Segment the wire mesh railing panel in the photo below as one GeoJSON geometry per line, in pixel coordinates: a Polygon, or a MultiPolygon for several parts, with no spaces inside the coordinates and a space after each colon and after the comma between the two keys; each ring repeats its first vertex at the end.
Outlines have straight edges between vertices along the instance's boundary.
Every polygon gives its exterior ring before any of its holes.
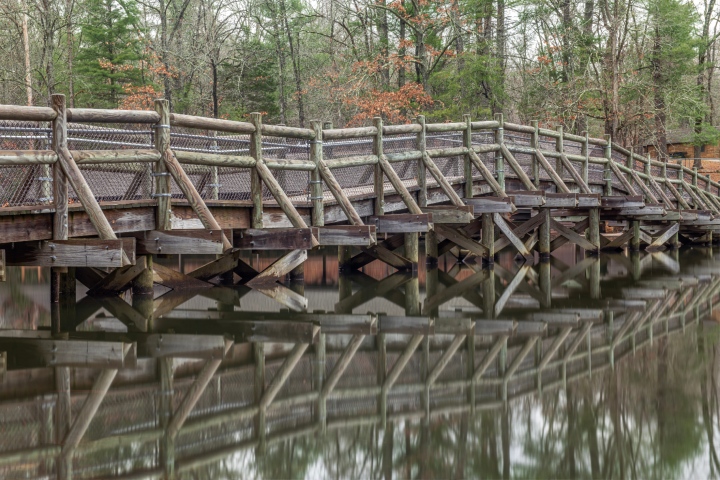
{"type": "Polygon", "coordinates": [[[461,132],[449,132],[447,133],[432,133],[426,135],[426,148],[431,149],[454,148],[463,147],[463,136],[461,132]]]}
{"type": "MultiPolygon", "coordinates": [[[[442,157],[433,159],[438,168],[444,177],[450,181],[459,178],[463,178],[464,160],[462,156],[455,156],[451,157],[442,157]]],[[[433,185],[437,184],[437,180],[430,175],[426,177],[428,185],[433,185]]]]}
{"type": "Polygon", "coordinates": [[[154,428],[158,425],[158,413],[157,408],[159,391],[155,389],[141,388],[123,390],[110,390],[103,400],[100,407],[91,422],[83,439],[88,441],[128,432],[154,428]]]}
{"type": "Polygon", "coordinates": [[[51,149],[51,130],[48,122],[38,122],[16,121],[4,120],[0,122],[0,150],[47,150],[51,149]]]}
{"type": "Polygon", "coordinates": [[[306,171],[282,170],[271,170],[271,172],[280,186],[283,192],[294,202],[307,202],[311,200],[309,197],[310,183],[310,172],[306,171]]]}
{"type": "Polygon", "coordinates": [[[564,153],[569,154],[580,155],[582,152],[582,143],[565,139],[563,143],[563,149],[564,153]]]}
{"type": "Polygon", "coordinates": [[[588,169],[588,182],[592,184],[604,184],[604,166],[597,164],[589,164],[588,169]]]}
{"type": "Polygon", "coordinates": [[[471,141],[472,145],[476,145],[493,144],[494,142],[494,131],[482,131],[480,132],[473,132],[471,136],[471,141]]]}
{"type": "MultiPolygon", "coordinates": [[[[495,168],[494,153],[483,153],[477,155],[485,167],[494,175],[495,173],[495,168]]],[[[473,179],[480,179],[484,178],[478,168],[473,164],[472,167],[472,173],[473,179]]]]}
{"type": "Polygon", "coordinates": [[[41,205],[53,203],[53,182],[52,165],[23,165],[21,166],[0,166],[0,207],[15,207],[41,205]]]}
{"type": "Polygon", "coordinates": [[[26,461],[0,465],[0,478],[7,480],[23,480],[31,478],[35,480],[49,480],[57,478],[54,459],[49,459],[45,461],[40,460],[38,461],[26,461]]]}
{"type": "Polygon", "coordinates": [[[69,123],[67,127],[67,141],[69,150],[107,150],[130,149],[148,149],[154,146],[154,135],[152,130],[148,125],[140,124],[120,124],[116,126],[91,124],[79,124],[69,123]]]}
{"type": "Polygon", "coordinates": [[[277,433],[290,431],[294,429],[313,424],[316,420],[312,404],[307,403],[300,405],[294,405],[289,408],[270,408],[266,414],[266,430],[269,435],[277,433]]]}
{"type": "Polygon", "coordinates": [[[416,354],[412,356],[405,366],[397,379],[396,384],[408,384],[419,383],[423,381],[421,373],[423,370],[423,363],[422,356],[416,352],[416,354]]]}
{"type": "MultiPolygon", "coordinates": [[[[251,182],[250,169],[246,169],[231,167],[219,167],[189,164],[182,164],[183,169],[200,195],[205,200],[250,200],[251,182]]],[[[173,181],[171,185],[171,193],[174,198],[185,198],[178,185],[173,181]]],[[[268,198],[272,197],[268,191],[268,198]]]]}
{"type": "Polygon", "coordinates": [[[385,154],[406,152],[416,150],[416,145],[417,137],[413,135],[404,134],[402,135],[389,135],[383,136],[383,151],[385,154]]]}
{"type": "MultiPolygon", "coordinates": [[[[133,200],[151,199],[154,189],[154,183],[152,173],[152,164],[143,162],[135,162],[131,163],[99,164],[82,165],[80,169],[88,185],[98,201],[110,201],[133,200]]],[[[72,191],[68,193],[72,199],[77,199],[76,192],[72,191]]]]}
{"type": "Polygon", "coordinates": [[[42,443],[41,439],[46,435],[45,431],[49,425],[43,425],[42,418],[52,420],[52,402],[32,400],[21,403],[5,404],[0,409],[0,451],[10,451],[37,446],[42,443]]]}
{"type": "Polygon", "coordinates": [[[328,140],[323,140],[323,159],[334,159],[355,156],[369,155],[373,154],[373,139],[369,138],[362,138],[358,139],[328,140]]]}
{"type": "Polygon", "coordinates": [[[369,415],[378,413],[378,395],[367,395],[359,393],[351,398],[328,399],[326,403],[326,412],[328,420],[339,418],[344,418],[369,415]]]}
{"type": "Polygon", "coordinates": [[[254,403],[255,399],[255,394],[253,389],[248,388],[248,385],[254,385],[254,368],[244,368],[224,372],[216,376],[213,380],[220,382],[219,392],[220,394],[220,404],[229,409],[248,406],[254,403]]]}
{"type": "MultiPolygon", "coordinates": [[[[373,188],[375,167],[374,164],[354,167],[345,167],[333,169],[332,172],[336,180],[347,196],[351,198],[355,196],[371,193],[373,188]]],[[[324,183],[324,190],[329,191],[328,187],[324,183]]]]}
{"type": "Polygon", "coordinates": [[[119,477],[125,475],[135,474],[139,472],[147,471],[157,468],[160,462],[160,453],[155,440],[145,442],[133,442],[127,445],[94,451],[90,454],[75,454],[72,463],[72,477],[82,479],[119,477]],[[124,461],[118,461],[118,457],[124,459],[124,461]]]}
{"type": "Polygon", "coordinates": [[[511,132],[505,131],[503,138],[505,145],[513,145],[526,147],[530,147],[531,139],[531,135],[525,133],[519,132],[511,132]]]}
{"type": "Polygon", "coordinates": [[[240,419],[235,419],[228,415],[224,421],[204,428],[190,431],[185,430],[181,430],[175,442],[175,452],[177,456],[183,458],[192,457],[249,441],[255,437],[255,425],[256,417],[248,417],[240,419]]]}
{"type": "Polygon", "coordinates": [[[391,389],[387,396],[387,411],[388,415],[410,412],[415,412],[423,410],[422,398],[423,394],[421,393],[412,394],[402,393],[395,393],[391,389]]]}
{"type": "Polygon", "coordinates": [[[439,408],[464,405],[467,405],[467,390],[463,387],[450,388],[444,385],[442,388],[434,388],[430,390],[429,400],[430,410],[432,411],[439,408]]]}

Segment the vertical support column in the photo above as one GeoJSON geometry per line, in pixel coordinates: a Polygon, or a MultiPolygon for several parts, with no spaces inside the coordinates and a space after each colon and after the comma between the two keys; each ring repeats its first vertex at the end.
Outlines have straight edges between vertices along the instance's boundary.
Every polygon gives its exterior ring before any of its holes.
{"type": "MultiPolygon", "coordinates": [[[[473,184],[472,165],[469,154],[464,154],[464,177],[465,181],[464,188],[464,196],[467,198],[472,198],[473,194],[473,184]]],[[[468,149],[472,149],[472,135],[471,116],[468,114],[464,114],[463,117],[466,127],[463,133],[463,146],[468,149]]]]}
{"type": "MultiPolygon", "coordinates": [[[[604,170],[604,179],[605,183],[604,194],[608,196],[612,195],[612,182],[611,169],[609,163],[606,163],[604,170]]],[[[604,153],[605,159],[609,162],[613,161],[612,158],[612,137],[609,135],[604,135],[605,139],[607,143],[605,147],[604,153]]]]}
{"type": "Polygon", "coordinates": [[[549,260],[551,251],[550,250],[551,247],[550,236],[551,231],[550,226],[550,211],[546,208],[541,208],[538,214],[544,217],[539,227],[539,256],[541,261],[545,261],[549,260]]]}
{"type": "Polygon", "coordinates": [[[631,220],[631,227],[633,231],[633,236],[630,241],[630,250],[636,252],[640,250],[640,220],[631,220]]]}
{"type": "Polygon", "coordinates": [[[265,407],[260,404],[265,390],[265,354],[263,342],[255,342],[253,346],[255,364],[254,381],[255,402],[259,407],[258,415],[255,424],[255,436],[258,440],[258,445],[256,450],[256,454],[263,455],[266,447],[265,443],[266,417],[265,407]]]}
{"type": "Polygon", "coordinates": [[[323,161],[323,143],[322,122],[315,120],[312,125],[315,137],[310,143],[310,159],[315,163],[316,167],[310,174],[310,180],[311,186],[310,191],[312,203],[312,226],[324,226],[324,211],[323,188],[322,180],[317,165],[323,161]]]}
{"type": "MultiPolygon", "coordinates": [[[[210,167],[210,184],[208,185],[210,188],[210,198],[213,200],[218,200],[219,196],[219,190],[220,186],[219,179],[219,170],[217,166],[210,167]]],[[[216,138],[217,134],[216,130],[208,130],[208,136],[213,139],[211,142],[210,147],[216,154],[219,149],[216,138]]]]}
{"type": "MultiPolygon", "coordinates": [[[[263,228],[263,194],[262,181],[256,167],[250,168],[251,185],[251,197],[253,204],[251,223],[252,228],[263,228]]],[[[260,113],[254,112],[249,116],[256,130],[250,135],[250,154],[258,163],[262,158],[262,121],[260,113]]]]}
{"type": "MultiPolygon", "coordinates": [[[[68,181],[63,172],[58,161],[53,167],[53,199],[55,207],[55,212],[53,216],[53,240],[68,240],[68,181]]],[[[61,316],[63,309],[60,304],[63,291],[71,287],[73,291],[65,293],[70,302],[63,302],[64,305],[75,304],[74,271],[72,281],[68,280],[68,269],[52,267],[51,272],[51,321],[54,333],[58,333],[61,329],[61,316]]],[[[59,155],[60,151],[67,148],[67,117],[65,96],[61,94],[56,94],[51,97],[52,107],[56,114],[56,118],[52,121],[52,149],[59,155]]]]}
{"type": "Polygon", "coordinates": [[[582,169],[582,178],[585,183],[589,185],[589,181],[588,177],[589,173],[589,135],[587,131],[583,131],[584,138],[585,138],[581,146],[581,154],[584,158],[582,169]]]}
{"type": "Polygon", "coordinates": [[[157,361],[158,374],[160,378],[160,395],[158,408],[159,424],[165,433],[160,439],[160,452],[161,464],[165,474],[165,478],[174,478],[175,458],[175,441],[167,431],[172,419],[173,413],[174,379],[173,358],[159,358],[157,361]]]}
{"type": "MultiPolygon", "coordinates": [[[[539,163],[537,159],[537,156],[533,154],[531,167],[532,169],[533,183],[537,189],[539,188],[540,182],[540,174],[539,163]]],[[[531,134],[530,143],[530,147],[536,150],[539,148],[539,124],[538,120],[532,120],[531,124],[535,131],[531,134]]]]}
{"type": "MultiPolygon", "coordinates": [[[[558,138],[557,136],[556,141],[556,150],[559,154],[564,152],[564,130],[562,125],[557,127],[558,138]]],[[[557,173],[560,178],[562,178],[564,174],[564,166],[560,158],[556,158],[556,164],[555,168],[557,173]]]]}
{"type": "MultiPolygon", "coordinates": [[[[345,274],[341,273],[338,277],[338,286],[339,302],[351,296],[352,294],[352,282],[349,276],[345,274]]],[[[352,313],[352,309],[337,308],[335,313],[352,313]]]]}
{"type": "Polygon", "coordinates": [[[425,115],[418,115],[416,120],[420,127],[420,131],[417,135],[416,140],[416,150],[420,151],[421,157],[417,162],[417,180],[419,189],[418,194],[418,205],[421,207],[427,207],[427,185],[426,168],[423,159],[426,149],[426,142],[425,119],[425,115]]]}
{"type": "Polygon", "coordinates": [[[593,252],[588,252],[594,254],[598,254],[600,250],[600,224],[599,226],[600,218],[600,212],[599,208],[590,208],[588,212],[589,213],[588,217],[589,225],[587,233],[588,239],[596,248],[593,252]]]}
{"type": "Polygon", "coordinates": [[[495,303],[496,305],[495,296],[495,276],[494,269],[490,268],[488,272],[489,274],[488,278],[484,280],[482,285],[483,307],[483,314],[484,318],[489,319],[495,318],[495,303]]]}
{"type": "MultiPolygon", "coordinates": [[[[154,168],[155,184],[155,197],[157,198],[156,227],[159,230],[170,230],[171,203],[170,201],[171,191],[170,173],[167,170],[165,162],[161,160],[153,164],[154,168]]],[[[155,130],[155,147],[163,157],[170,146],[170,122],[169,101],[161,99],[154,102],[156,112],[160,115],[160,121],[154,126],[155,130]]]]}
{"type": "Polygon", "coordinates": [[[539,285],[542,296],[541,308],[550,308],[552,301],[552,293],[551,270],[551,265],[548,258],[546,259],[541,259],[539,266],[539,285]]]}
{"type": "MultiPolygon", "coordinates": [[[[374,190],[375,194],[374,207],[374,214],[379,216],[384,214],[384,173],[380,164],[380,161],[373,167],[375,168],[374,177],[374,190]]],[[[373,123],[377,130],[375,137],[373,137],[373,154],[379,157],[383,155],[383,134],[382,130],[383,126],[383,122],[381,117],[373,117],[373,123]]]]}
{"type": "Polygon", "coordinates": [[[410,233],[404,233],[404,249],[405,257],[412,262],[413,273],[417,273],[419,258],[419,233],[415,232],[410,233]]]}
{"type": "Polygon", "coordinates": [[[405,312],[406,316],[415,316],[420,315],[421,311],[420,305],[419,278],[415,274],[405,285],[405,312]]]}
{"type": "MultiPolygon", "coordinates": [[[[503,190],[505,190],[505,181],[504,158],[501,152],[497,151],[495,154],[495,172],[498,183],[503,190]]],[[[504,142],[504,121],[502,113],[495,113],[495,119],[499,124],[495,132],[495,143],[501,146],[504,142]]]]}
{"type": "Polygon", "coordinates": [[[492,214],[488,213],[482,213],[482,220],[481,243],[486,247],[487,251],[482,258],[482,262],[483,266],[488,266],[493,264],[494,260],[494,223],[492,214]]]}
{"type": "Polygon", "coordinates": [[[439,255],[438,244],[438,238],[436,232],[433,230],[429,230],[425,235],[425,242],[426,264],[431,265],[437,265],[439,255]]]}
{"type": "Polygon", "coordinates": [[[589,269],[590,273],[590,295],[592,299],[597,299],[601,298],[600,280],[601,278],[601,268],[600,259],[596,259],[591,265],[589,269]]]}
{"type": "MultiPolygon", "coordinates": [[[[439,270],[436,264],[433,266],[429,266],[426,270],[426,287],[425,285],[426,293],[426,298],[431,298],[438,293],[439,281],[439,270]]],[[[422,312],[424,315],[428,315],[430,316],[437,317],[439,312],[439,307],[437,306],[429,311],[422,312]]]]}

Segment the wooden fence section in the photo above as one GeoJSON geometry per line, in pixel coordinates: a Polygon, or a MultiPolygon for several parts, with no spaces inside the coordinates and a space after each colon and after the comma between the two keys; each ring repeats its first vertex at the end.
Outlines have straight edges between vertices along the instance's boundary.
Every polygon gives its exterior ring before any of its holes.
{"type": "MultiPolygon", "coordinates": [[[[219,277],[257,287],[273,287],[286,275],[301,276],[306,251],[324,245],[338,246],[342,269],[357,269],[377,259],[399,270],[413,270],[420,260],[419,238],[424,238],[426,260],[431,263],[445,252],[478,257],[488,266],[498,251],[510,247],[521,257],[547,260],[551,252],[569,241],[592,253],[625,248],[655,250],[687,244],[710,244],[720,227],[720,184],[683,166],[650,160],[612,143],[611,138],[599,139],[505,121],[500,114],[494,120],[428,124],[422,116],[409,125],[385,125],[378,117],[370,127],[323,130],[321,122],[314,122],[311,129],[264,125],[259,114],[250,114],[250,123],[173,114],[164,100],[156,101],[156,111],[119,111],[66,108],[63,95],[53,96],[52,108],[0,106],[0,121],[13,122],[14,127],[0,126],[0,169],[8,174],[0,182],[0,241],[9,264],[50,265],[61,278],[67,268],[78,267],[78,279],[98,294],[117,294],[133,285],[136,292],[149,291],[155,281],[174,289],[219,277]],[[189,254],[214,253],[218,259],[186,275],[163,272],[153,265],[150,254],[189,254]],[[241,261],[236,252],[244,249],[287,251],[268,269],[259,273],[241,261]],[[114,266],[110,275],[96,268],[114,266]]],[[[57,293],[74,282],[57,280],[57,293]]]]}
{"type": "MultiPolygon", "coordinates": [[[[511,281],[498,298],[494,292],[495,277],[545,277],[549,264],[519,266],[518,273],[478,269],[486,307],[482,312],[453,309],[452,317],[414,314],[412,302],[406,303],[406,316],[352,314],[358,295],[367,301],[368,291],[349,295],[344,285],[335,312],[306,313],[229,311],[221,309],[162,312],[143,330],[116,334],[69,330],[67,339],[52,339],[49,331],[4,331],[0,348],[9,348],[8,366],[18,374],[25,368],[49,367],[56,375],[48,377],[49,389],[38,394],[43,375],[37,376],[34,385],[25,385],[27,397],[0,402],[4,436],[0,444],[0,476],[34,477],[54,472],[60,477],[104,478],[116,473],[120,464],[124,474],[173,479],[236,453],[254,450],[260,457],[276,443],[365,425],[383,427],[392,422],[415,419],[428,423],[449,415],[490,410],[501,416],[511,401],[553,389],[566,389],[569,383],[603,372],[661,338],[688,331],[700,345],[697,333],[720,303],[720,280],[710,257],[679,271],[671,256],[657,253],[620,260],[634,263],[625,277],[600,277],[600,259],[590,257],[564,270],[534,294],[532,285],[511,281]],[[18,365],[13,351],[20,342],[39,344],[54,342],[53,350],[36,352],[39,363],[18,365]],[[590,298],[580,301],[562,295],[569,279],[581,283],[591,281],[590,298]],[[91,378],[69,373],[76,366],[98,368],[102,373],[91,378]],[[88,351],[112,350],[116,362],[108,364],[100,355],[88,359],[88,351]],[[117,372],[122,369],[141,380],[119,386],[117,372]],[[195,376],[187,375],[188,363],[173,362],[173,358],[196,359],[195,376]],[[544,309],[527,308],[528,300],[541,296],[544,309]],[[70,381],[92,381],[92,388],[71,386],[70,381]],[[203,336],[193,333],[200,322],[205,327],[203,336]],[[92,349],[71,348],[73,344],[95,345],[92,349]],[[287,344],[281,354],[275,341],[287,344]]],[[[448,283],[442,299],[429,292],[425,305],[433,310],[453,296],[477,296],[478,278],[467,277],[459,289],[448,283]]],[[[399,279],[404,277],[406,292],[415,286],[407,274],[397,273],[392,287],[364,284],[377,295],[394,301],[399,279]]],[[[102,306],[127,324],[129,315],[114,302],[87,298],[92,313],[102,306]]]]}

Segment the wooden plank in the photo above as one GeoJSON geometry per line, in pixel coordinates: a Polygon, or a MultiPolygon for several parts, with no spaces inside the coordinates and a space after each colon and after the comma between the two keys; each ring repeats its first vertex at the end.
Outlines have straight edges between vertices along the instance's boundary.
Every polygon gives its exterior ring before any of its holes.
{"type": "Polygon", "coordinates": [[[577,208],[593,208],[601,206],[601,200],[599,194],[577,194],[577,208]]]}
{"type": "Polygon", "coordinates": [[[622,248],[633,236],[633,229],[628,229],[619,236],[610,241],[610,242],[602,248],[606,249],[611,249],[622,248]]]}
{"type": "MultiPolygon", "coordinates": [[[[522,238],[540,225],[544,220],[544,216],[540,214],[533,216],[533,217],[519,226],[513,229],[514,235],[519,238],[522,238]]],[[[494,242],[494,251],[496,253],[508,246],[512,242],[507,238],[502,238],[494,242]]]]}
{"type": "Polygon", "coordinates": [[[594,245],[584,237],[580,235],[573,230],[564,226],[558,222],[551,219],[551,228],[555,230],[571,242],[576,244],[585,249],[590,251],[594,251],[598,249],[599,245],[594,245]]]}
{"type": "Polygon", "coordinates": [[[236,248],[250,250],[283,250],[312,249],[314,245],[313,240],[313,228],[282,228],[280,229],[256,229],[234,230],[233,235],[233,241],[236,248]]]}
{"type": "Polygon", "coordinates": [[[210,288],[214,286],[211,284],[161,265],[154,261],[153,266],[153,282],[165,286],[174,290],[210,288]]]}
{"type": "Polygon", "coordinates": [[[162,358],[175,357],[186,358],[223,359],[225,355],[225,347],[226,339],[221,335],[213,335],[205,334],[201,335],[166,333],[151,333],[137,332],[121,333],[99,332],[70,332],[70,339],[135,342],[137,346],[137,358],[162,358]]]}
{"type": "Polygon", "coordinates": [[[131,282],[147,268],[146,258],[142,255],[135,265],[116,269],[109,274],[104,276],[100,280],[94,281],[93,277],[87,277],[90,275],[97,278],[98,272],[86,271],[83,274],[87,280],[83,281],[76,270],[76,276],[84,284],[89,287],[88,295],[95,296],[101,296],[116,295],[128,288],[131,282]],[[93,281],[91,286],[85,281],[93,281]]]}
{"type": "Polygon", "coordinates": [[[152,230],[148,231],[135,233],[134,235],[137,240],[137,253],[142,255],[149,254],[223,254],[223,247],[219,230],[174,230],[162,231],[152,230]]]}
{"type": "Polygon", "coordinates": [[[500,230],[507,238],[516,248],[520,254],[527,258],[531,256],[530,252],[528,250],[525,245],[520,238],[516,236],[514,232],[500,215],[496,213],[493,217],[496,227],[500,229],[500,230]]]}
{"type": "Polygon", "coordinates": [[[552,312],[535,312],[530,315],[529,319],[536,322],[544,322],[553,327],[560,326],[577,326],[580,320],[580,314],[552,312]]]}
{"type": "Polygon", "coordinates": [[[578,204],[576,194],[570,193],[546,193],[545,198],[545,203],[542,207],[549,208],[575,208],[578,204]]]}
{"type": "Polygon", "coordinates": [[[533,207],[542,206],[545,202],[545,193],[540,191],[510,191],[512,192],[507,192],[513,204],[517,207],[533,207]]]}
{"type": "Polygon", "coordinates": [[[200,280],[207,281],[217,276],[235,269],[239,264],[240,250],[234,249],[235,250],[229,251],[222,256],[186,274],[188,276],[200,280]]]}
{"type": "MultiPolygon", "coordinates": [[[[556,238],[551,242],[550,247],[550,251],[553,251],[565,244],[569,241],[566,237],[562,236],[556,238]]],[[[572,231],[576,233],[583,232],[588,228],[589,224],[589,220],[585,219],[577,223],[572,227],[572,231]]]]}
{"type": "Polygon", "coordinates": [[[422,212],[432,214],[432,220],[434,224],[468,224],[474,220],[474,208],[472,205],[454,206],[442,206],[435,206],[421,207],[422,212]]]}
{"type": "Polygon", "coordinates": [[[123,342],[99,341],[89,341],[68,339],[26,338],[10,337],[6,338],[0,337],[0,350],[8,353],[8,367],[12,369],[32,367],[55,367],[64,366],[114,368],[134,368],[136,364],[136,352],[134,346],[123,342]],[[127,357],[124,352],[128,351],[127,357]]]}
{"type": "Polygon", "coordinates": [[[619,215],[624,216],[631,216],[654,215],[664,216],[667,213],[664,206],[661,203],[656,205],[646,205],[640,208],[621,208],[618,212],[619,215]]]}
{"type": "Polygon", "coordinates": [[[459,246],[468,250],[479,256],[485,255],[488,251],[488,247],[479,242],[476,241],[462,231],[442,224],[435,225],[435,231],[440,235],[459,246]]]}
{"type": "Polygon", "coordinates": [[[544,335],[547,330],[547,323],[543,322],[527,321],[521,321],[517,323],[517,327],[514,336],[517,337],[528,337],[539,336],[544,335]]]}
{"type": "Polygon", "coordinates": [[[307,310],[308,304],[308,299],[304,296],[279,283],[272,283],[267,285],[255,286],[254,289],[267,296],[293,311],[299,312],[307,310]]]}
{"type": "Polygon", "coordinates": [[[653,241],[648,247],[649,248],[661,247],[674,235],[679,231],[680,225],[679,223],[674,223],[665,228],[658,232],[657,231],[657,236],[653,241]]]}
{"type": "Polygon", "coordinates": [[[641,208],[645,206],[645,203],[643,197],[638,195],[633,195],[629,196],[602,196],[601,201],[602,208],[641,208]]]}
{"type": "Polygon", "coordinates": [[[428,317],[422,316],[400,316],[378,315],[378,331],[382,333],[397,333],[420,334],[428,335],[434,333],[434,320],[428,317]]]}
{"type": "Polygon", "coordinates": [[[18,244],[6,251],[7,265],[30,266],[63,267],[87,267],[114,268],[123,266],[123,240],[77,239],[70,240],[57,240],[18,244]]]}
{"type": "Polygon", "coordinates": [[[475,336],[491,336],[504,335],[509,336],[515,333],[518,324],[519,323],[513,320],[496,320],[476,319],[475,324],[475,336]]]}
{"type": "Polygon", "coordinates": [[[303,263],[307,258],[307,250],[295,250],[286,254],[277,260],[271,265],[257,276],[245,284],[251,287],[262,287],[271,285],[283,277],[292,270],[303,263]]]}
{"type": "Polygon", "coordinates": [[[320,245],[354,246],[371,246],[377,242],[376,229],[374,225],[363,225],[357,226],[353,225],[343,226],[326,226],[317,228],[318,238],[320,245]]]}
{"type": "Polygon", "coordinates": [[[513,213],[516,209],[509,197],[493,197],[487,196],[485,197],[464,198],[463,201],[468,205],[472,205],[474,209],[474,214],[476,217],[484,213],[513,213]]]}
{"type": "Polygon", "coordinates": [[[403,233],[426,232],[430,230],[432,222],[432,214],[428,213],[422,214],[396,214],[377,216],[373,216],[369,218],[368,223],[375,226],[377,233],[403,233]]]}

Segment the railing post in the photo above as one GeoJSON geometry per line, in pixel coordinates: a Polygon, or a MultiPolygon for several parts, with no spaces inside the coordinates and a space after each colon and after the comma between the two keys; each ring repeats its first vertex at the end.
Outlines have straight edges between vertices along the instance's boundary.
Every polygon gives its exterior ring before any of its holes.
{"type": "MultiPolygon", "coordinates": [[[[252,216],[251,224],[253,228],[263,228],[263,191],[262,182],[256,166],[250,169],[251,185],[251,199],[253,203],[252,216]]],[[[262,118],[260,113],[254,112],[250,114],[250,119],[256,130],[250,136],[250,155],[259,163],[262,159],[262,118]]]]}
{"type": "MultiPolygon", "coordinates": [[[[53,218],[53,240],[68,240],[69,221],[68,206],[68,181],[58,160],[53,167],[53,200],[55,207],[55,212],[53,218]]],[[[75,285],[74,278],[68,278],[71,274],[67,268],[55,268],[51,269],[51,321],[53,331],[57,333],[61,330],[61,309],[60,304],[65,297],[70,302],[63,302],[66,306],[74,306],[75,300],[75,285]]],[[[62,150],[67,148],[67,117],[65,96],[61,94],[56,94],[51,97],[52,107],[56,114],[56,118],[52,121],[52,148],[59,156],[62,150]]]]}
{"type": "Polygon", "coordinates": [[[426,168],[423,159],[426,149],[425,115],[418,115],[416,120],[420,127],[420,131],[417,135],[416,142],[416,149],[420,152],[421,156],[417,164],[417,180],[419,189],[418,194],[418,205],[421,207],[427,207],[427,189],[426,168]]]}
{"type": "MultiPolygon", "coordinates": [[[[466,198],[473,198],[473,182],[472,165],[469,153],[464,154],[464,177],[465,179],[464,194],[466,198]]],[[[472,135],[471,116],[468,114],[464,114],[463,117],[466,127],[463,133],[463,146],[468,149],[472,149],[472,135]]]]}
{"type": "Polygon", "coordinates": [[[609,162],[613,161],[612,156],[612,137],[609,135],[605,135],[605,139],[607,143],[605,147],[604,156],[608,163],[605,166],[604,171],[605,191],[605,195],[608,196],[612,195],[612,181],[611,168],[609,162]]]}
{"type": "MultiPolygon", "coordinates": [[[[157,199],[156,226],[157,230],[168,230],[172,227],[170,223],[171,207],[170,197],[171,191],[170,174],[167,169],[165,161],[154,162],[155,190],[155,195],[157,199]]],[[[163,158],[170,146],[170,119],[169,104],[167,100],[163,99],[155,100],[155,109],[161,118],[155,126],[155,147],[160,153],[163,158]]]]}
{"type": "Polygon", "coordinates": [[[589,178],[588,180],[589,172],[589,156],[590,158],[589,151],[589,135],[587,131],[584,131],[583,134],[585,138],[582,144],[581,149],[581,154],[584,158],[582,169],[582,178],[585,183],[589,185],[589,178]]]}
{"type": "MultiPolygon", "coordinates": [[[[533,182],[536,188],[539,188],[540,182],[540,176],[539,163],[537,159],[537,155],[533,154],[532,159],[532,168],[533,182]]],[[[538,120],[532,120],[531,124],[534,129],[534,132],[531,136],[530,143],[530,147],[536,150],[539,148],[539,124],[538,120]]]]}
{"type": "MultiPolygon", "coordinates": [[[[634,161],[633,150],[634,149],[630,148],[630,152],[627,156],[626,161],[626,166],[632,171],[634,171],[634,161]]],[[[627,181],[632,184],[633,180],[633,178],[630,172],[627,172],[626,175],[627,181]]]]}
{"type": "MultiPolygon", "coordinates": [[[[556,139],[556,151],[559,153],[564,153],[564,129],[562,125],[557,127],[558,136],[556,139]]],[[[556,166],[555,168],[557,173],[560,178],[563,178],[564,172],[564,166],[560,158],[556,158],[556,166]]]]}
{"type": "Polygon", "coordinates": [[[311,122],[315,137],[310,143],[310,158],[316,165],[315,169],[311,172],[310,179],[311,188],[310,189],[310,196],[312,203],[312,226],[324,226],[324,211],[323,186],[318,166],[317,166],[323,159],[323,139],[322,128],[323,122],[315,120],[311,122]]]}
{"type": "MultiPolygon", "coordinates": [[[[495,172],[498,183],[504,192],[505,189],[505,182],[504,159],[502,152],[498,151],[495,154],[495,172]]],[[[495,113],[495,119],[498,123],[498,126],[495,132],[495,143],[499,145],[504,144],[504,122],[502,113],[495,113]]]]}
{"type": "MultiPolygon", "coordinates": [[[[211,166],[210,169],[210,184],[208,185],[210,188],[210,198],[213,200],[219,200],[219,190],[220,186],[219,179],[219,168],[216,166],[211,166]]],[[[213,152],[217,154],[219,148],[217,142],[217,132],[214,130],[209,130],[208,135],[211,139],[210,147],[213,152]]]]}
{"type": "MultiPolygon", "coordinates": [[[[378,162],[374,167],[374,189],[375,193],[374,214],[379,216],[384,214],[384,173],[379,160],[378,162]]],[[[383,122],[381,117],[373,117],[373,123],[377,130],[375,137],[373,137],[373,154],[380,158],[383,154],[383,131],[382,133],[383,122]]]]}

